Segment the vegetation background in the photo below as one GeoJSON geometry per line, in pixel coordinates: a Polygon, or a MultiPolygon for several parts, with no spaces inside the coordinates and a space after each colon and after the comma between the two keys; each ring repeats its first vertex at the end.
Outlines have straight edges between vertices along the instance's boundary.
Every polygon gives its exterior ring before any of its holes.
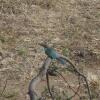
{"type": "MultiPolygon", "coordinates": [[[[27,98],[28,86],[30,81],[38,72],[41,66],[41,65],[45,59],[45,54],[41,51],[41,47],[37,44],[41,42],[46,42],[50,45],[52,46],[62,54],[68,57],[72,60],[79,70],[83,72],[87,77],[88,78],[91,89],[93,100],[100,100],[100,0],[0,0],[0,95],[2,91],[6,81],[7,79],[7,85],[5,90],[2,96],[0,96],[0,100],[28,100],[27,98]]],[[[71,81],[71,76],[70,78],[69,75],[65,77],[69,80],[70,83],[71,81]]],[[[83,98],[82,100],[87,100],[87,98],[83,98]]],[[[56,100],[60,100],[62,99],[58,99],[56,100]]]]}

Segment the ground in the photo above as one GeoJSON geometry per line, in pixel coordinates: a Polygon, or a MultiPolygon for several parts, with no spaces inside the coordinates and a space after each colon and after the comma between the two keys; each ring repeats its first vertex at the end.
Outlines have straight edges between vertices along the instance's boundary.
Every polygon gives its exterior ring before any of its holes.
{"type": "MultiPolygon", "coordinates": [[[[89,83],[91,87],[92,96],[93,100],[99,100],[100,98],[100,42],[100,0],[0,0],[0,93],[2,92],[3,88],[5,85],[6,79],[7,81],[7,85],[5,90],[2,96],[0,96],[0,100],[28,100],[27,98],[28,86],[31,79],[38,73],[41,66],[46,57],[42,49],[38,44],[42,42],[46,42],[49,45],[55,48],[57,51],[66,56],[72,61],[77,68],[78,69],[83,72],[88,79],[89,83]]],[[[72,77],[66,76],[70,83],[72,77]]],[[[86,100],[88,99],[84,98],[81,100],[86,100]]]]}

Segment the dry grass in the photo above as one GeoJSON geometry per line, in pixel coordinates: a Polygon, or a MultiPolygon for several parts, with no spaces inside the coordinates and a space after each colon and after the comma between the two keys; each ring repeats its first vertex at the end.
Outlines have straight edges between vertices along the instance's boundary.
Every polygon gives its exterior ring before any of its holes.
{"type": "MultiPolygon", "coordinates": [[[[99,81],[97,81],[98,86],[94,92],[93,96],[94,100],[99,100],[100,96],[99,92],[95,92],[97,91],[100,91],[100,0],[0,0],[0,93],[2,90],[4,85],[5,79],[9,79],[6,90],[2,97],[0,97],[0,100],[27,100],[25,96],[26,96],[27,92],[28,84],[30,80],[38,71],[45,57],[42,51],[40,46],[38,46],[38,43],[42,42],[46,42],[56,48],[58,51],[67,56],[77,65],[78,69],[82,70],[85,74],[87,77],[90,72],[91,72],[96,76],[99,81]],[[95,93],[97,94],[94,96],[95,93]],[[4,70],[1,69],[6,69],[4,70]]],[[[92,89],[91,90],[94,90],[94,86],[93,88],[92,83],[90,81],[92,89]]],[[[69,79],[71,82],[70,78],[69,76],[69,79]]]]}

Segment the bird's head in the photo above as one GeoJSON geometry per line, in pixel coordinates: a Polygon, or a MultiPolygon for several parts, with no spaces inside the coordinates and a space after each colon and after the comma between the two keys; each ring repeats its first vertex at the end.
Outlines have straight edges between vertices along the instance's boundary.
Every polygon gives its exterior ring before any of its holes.
{"type": "Polygon", "coordinates": [[[41,43],[39,45],[43,47],[46,52],[47,48],[48,48],[50,47],[45,44],[41,43]]]}
{"type": "Polygon", "coordinates": [[[49,47],[45,44],[41,43],[39,45],[45,48],[47,48],[49,47]]]}

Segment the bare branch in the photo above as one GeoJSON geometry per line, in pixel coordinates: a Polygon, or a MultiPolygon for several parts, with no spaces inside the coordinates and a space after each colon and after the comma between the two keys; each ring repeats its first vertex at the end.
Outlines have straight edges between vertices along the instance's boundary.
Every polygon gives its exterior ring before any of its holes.
{"type": "Polygon", "coordinates": [[[37,84],[43,79],[46,74],[46,73],[51,61],[51,59],[47,57],[39,73],[36,77],[32,79],[29,85],[29,92],[28,93],[30,97],[30,100],[37,100],[38,96],[38,94],[37,94],[35,89],[37,84]]]}
{"type": "Polygon", "coordinates": [[[90,90],[87,79],[84,75],[80,73],[74,65],[67,57],[60,55],[58,56],[67,62],[65,63],[69,63],[73,68],[73,72],[75,72],[75,74],[82,77],[86,83],[89,96],[89,99],[92,100],[92,99],[91,95],[90,90]]]}

